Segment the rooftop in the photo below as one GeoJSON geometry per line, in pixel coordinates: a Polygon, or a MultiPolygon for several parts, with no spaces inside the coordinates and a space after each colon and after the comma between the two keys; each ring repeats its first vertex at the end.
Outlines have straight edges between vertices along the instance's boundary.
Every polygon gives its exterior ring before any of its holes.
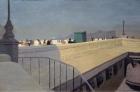
{"type": "Polygon", "coordinates": [[[72,65],[76,68],[82,73],[84,73],[104,63],[124,53],[129,52],[140,52],[140,39],[113,39],[109,40],[96,42],[90,42],[74,44],[69,45],[59,46],[61,57],[62,61],[68,64],[72,65]]]}

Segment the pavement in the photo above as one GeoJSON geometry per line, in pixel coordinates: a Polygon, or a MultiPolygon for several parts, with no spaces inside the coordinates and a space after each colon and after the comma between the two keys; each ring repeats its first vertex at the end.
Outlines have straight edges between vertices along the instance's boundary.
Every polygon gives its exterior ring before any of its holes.
{"type": "Polygon", "coordinates": [[[19,64],[11,62],[12,61],[9,61],[5,62],[0,62],[0,92],[47,92],[43,90],[36,81],[34,81],[32,77],[26,72],[24,70],[19,64]]]}

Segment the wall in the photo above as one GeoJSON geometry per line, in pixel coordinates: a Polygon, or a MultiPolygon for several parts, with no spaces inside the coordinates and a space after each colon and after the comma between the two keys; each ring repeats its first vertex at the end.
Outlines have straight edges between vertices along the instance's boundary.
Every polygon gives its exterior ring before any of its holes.
{"type": "Polygon", "coordinates": [[[65,61],[66,60],[69,58],[71,58],[76,55],[80,53],[81,54],[85,54],[87,51],[92,50],[98,49],[101,48],[110,48],[122,46],[122,39],[109,39],[111,40],[96,41],[91,42],[77,43],[66,45],[62,46],[58,46],[58,47],[60,51],[61,59],[65,61]]]}

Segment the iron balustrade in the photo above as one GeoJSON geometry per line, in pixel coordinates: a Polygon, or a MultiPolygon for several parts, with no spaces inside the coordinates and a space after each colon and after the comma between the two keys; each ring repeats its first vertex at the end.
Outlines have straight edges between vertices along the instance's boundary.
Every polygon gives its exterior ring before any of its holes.
{"type": "Polygon", "coordinates": [[[19,57],[18,59],[18,63],[22,65],[22,66],[40,85],[41,86],[45,89],[47,90],[50,89],[48,90],[60,91],[58,92],[65,91],[72,92],[80,90],[79,91],[79,92],[86,91],[90,92],[94,91],[92,87],[87,81],[79,72],[77,69],[70,65],[64,63],[60,61],[47,57],[19,57]]]}
{"type": "Polygon", "coordinates": [[[33,76],[44,89],[50,89],[52,90],[62,92],[60,91],[65,91],[70,92],[68,91],[75,92],[89,92],[97,90],[95,89],[100,89],[101,86],[106,82],[111,79],[115,76],[117,76],[119,72],[122,72],[122,78],[124,78],[125,77],[127,64],[130,62],[129,59],[130,58],[136,62],[140,61],[140,53],[136,53],[128,52],[129,53],[125,53],[115,58],[115,60],[112,60],[105,63],[93,69],[94,70],[90,75],[92,74],[92,77],[86,76],[85,77],[83,73],[82,76],[77,69],[70,65],[64,63],[60,61],[56,60],[46,57],[19,57],[19,62],[23,67],[26,70],[33,76]]]}

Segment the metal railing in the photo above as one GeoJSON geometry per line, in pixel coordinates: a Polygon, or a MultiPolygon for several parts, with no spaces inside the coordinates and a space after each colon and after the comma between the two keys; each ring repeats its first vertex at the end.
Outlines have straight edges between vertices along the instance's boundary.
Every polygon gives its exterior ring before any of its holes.
{"type": "Polygon", "coordinates": [[[19,57],[19,62],[28,73],[30,73],[32,76],[44,89],[48,89],[61,92],[61,91],[68,92],[82,92],[82,91],[86,92],[90,92],[100,88],[103,85],[109,80],[121,73],[123,79],[125,76],[127,64],[129,63],[129,58],[131,58],[136,61],[140,61],[140,53],[136,53],[128,52],[129,53],[125,53],[107,62],[93,69],[89,75],[93,74],[92,75],[89,79],[85,74],[81,75],[77,69],[70,65],[64,63],[60,61],[56,60],[46,57],[19,57]]]}
{"type": "Polygon", "coordinates": [[[23,67],[33,78],[34,79],[44,88],[42,89],[57,91],[62,92],[60,91],[75,92],[73,91],[79,92],[77,91],[81,92],[84,91],[89,92],[93,91],[93,89],[92,87],[85,78],[81,75],[77,69],[70,65],[69,65],[57,60],[49,58],[50,57],[19,57],[18,59],[18,63],[22,65],[23,67]]]}
{"type": "MultiPolygon", "coordinates": [[[[92,75],[89,79],[88,77],[87,79],[89,83],[94,89],[96,91],[102,91],[102,88],[105,90],[106,89],[106,90],[111,91],[115,91],[115,89],[112,90],[107,90],[109,89],[111,89],[111,86],[107,86],[106,86],[106,82],[110,80],[114,81],[114,82],[114,83],[118,83],[117,85],[119,85],[119,83],[121,84],[121,83],[125,77],[126,73],[127,65],[133,61],[133,62],[137,62],[140,63],[140,53],[126,52],[128,53],[125,53],[105,63],[93,69],[92,75]],[[116,81],[119,81],[116,79],[114,79],[118,77],[115,76],[122,76],[120,77],[119,78],[119,80],[121,80],[120,82],[115,82],[116,81]],[[107,88],[104,88],[103,87],[104,86],[107,88]]],[[[114,84],[112,83],[110,82],[112,85],[113,87],[114,84]]],[[[118,86],[114,86],[117,89],[118,86]]],[[[92,74],[87,74],[90,75],[92,74]]]]}

